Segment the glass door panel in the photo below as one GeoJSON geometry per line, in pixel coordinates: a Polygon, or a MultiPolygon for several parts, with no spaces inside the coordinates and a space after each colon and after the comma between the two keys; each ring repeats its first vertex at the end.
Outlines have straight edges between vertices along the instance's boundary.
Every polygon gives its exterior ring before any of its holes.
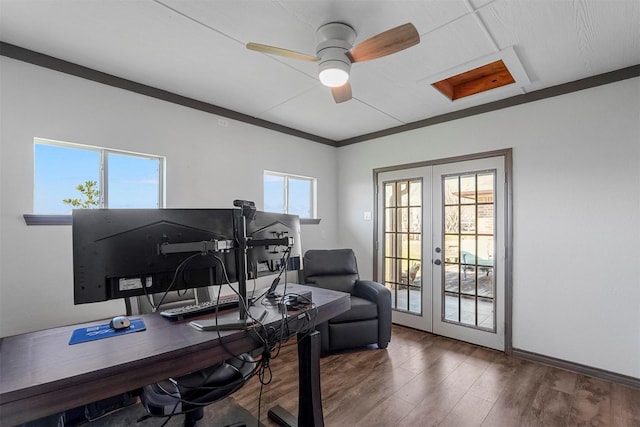
{"type": "Polygon", "coordinates": [[[494,257],[494,213],[495,171],[470,174],[447,176],[442,179],[444,210],[444,233],[445,251],[442,296],[444,303],[443,321],[457,323],[476,328],[495,330],[495,313],[493,261],[494,257]],[[454,212],[459,212],[459,216],[455,216],[454,212]],[[452,224],[457,219],[459,224],[452,224]]]}
{"type": "Polygon", "coordinates": [[[425,257],[431,244],[430,219],[426,220],[424,216],[431,212],[431,173],[429,167],[379,173],[377,177],[377,221],[376,234],[377,248],[376,279],[390,289],[392,296],[392,322],[430,332],[432,328],[432,267],[431,260],[425,257]]]}
{"type": "Polygon", "coordinates": [[[384,183],[384,204],[383,209],[385,217],[383,221],[385,225],[383,244],[384,271],[385,285],[392,291],[392,305],[394,309],[417,314],[422,314],[422,297],[421,293],[422,277],[420,273],[422,261],[422,180],[418,179],[389,181],[384,183]]]}
{"type": "Polygon", "coordinates": [[[441,233],[434,236],[434,263],[443,267],[434,270],[434,311],[433,332],[443,335],[497,349],[504,349],[504,270],[497,271],[496,259],[503,261],[504,248],[503,237],[495,232],[504,229],[504,221],[498,214],[503,206],[495,204],[500,200],[504,200],[504,190],[498,184],[505,181],[502,158],[482,159],[434,166],[433,181],[433,200],[442,206],[433,210],[433,228],[441,233]]]}

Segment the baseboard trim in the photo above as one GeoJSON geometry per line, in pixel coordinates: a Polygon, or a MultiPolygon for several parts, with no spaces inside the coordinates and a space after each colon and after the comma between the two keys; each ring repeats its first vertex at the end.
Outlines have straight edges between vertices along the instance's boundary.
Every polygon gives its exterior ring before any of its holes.
{"type": "Polygon", "coordinates": [[[633,388],[640,389],[640,378],[633,377],[597,368],[544,355],[520,349],[512,348],[512,356],[539,363],[567,370],[597,378],[625,385],[633,388]]]}

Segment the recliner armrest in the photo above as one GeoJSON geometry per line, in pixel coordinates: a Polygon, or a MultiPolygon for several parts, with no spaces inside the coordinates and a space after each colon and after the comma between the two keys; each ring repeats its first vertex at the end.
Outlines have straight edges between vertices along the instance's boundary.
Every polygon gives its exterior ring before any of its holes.
{"type": "Polygon", "coordinates": [[[392,311],[391,306],[391,291],[380,283],[368,280],[358,280],[355,284],[353,294],[358,297],[363,298],[376,303],[378,310],[378,346],[385,349],[391,338],[392,311]]]}
{"type": "Polygon", "coordinates": [[[355,296],[369,300],[378,304],[381,298],[384,299],[390,298],[390,290],[383,285],[377,282],[368,280],[357,280],[354,287],[353,294],[355,296]]]}

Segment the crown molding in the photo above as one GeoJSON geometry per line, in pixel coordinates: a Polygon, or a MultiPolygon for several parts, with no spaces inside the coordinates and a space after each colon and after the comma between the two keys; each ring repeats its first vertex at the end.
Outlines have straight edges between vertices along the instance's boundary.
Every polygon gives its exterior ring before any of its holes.
{"type": "Polygon", "coordinates": [[[27,49],[0,41],[0,55],[49,69],[133,92],[219,116],[250,124],[285,134],[336,147],[336,141],[298,130],[208,103],[119,77],[27,49]]]}
{"type": "Polygon", "coordinates": [[[337,146],[344,146],[425,127],[506,108],[537,101],[620,81],[640,76],[640,64],[629,67],[554,86],[488,103],[410,123],[387,129],[343,140],[337,142],[337,146]]]}
{"type": "Polygon", "coordinates": [[[342,140],[333,140],[261,119],[208,103],[109,74],[4,42],[0,41],[0,55],[49,69],[151,97],[201,111],[293,136],[335,147],[341,147],[455,120],[575,92],[640,76],[640,64],[519,95],[453,112],[409,123],[395,127],[342,140]]]}

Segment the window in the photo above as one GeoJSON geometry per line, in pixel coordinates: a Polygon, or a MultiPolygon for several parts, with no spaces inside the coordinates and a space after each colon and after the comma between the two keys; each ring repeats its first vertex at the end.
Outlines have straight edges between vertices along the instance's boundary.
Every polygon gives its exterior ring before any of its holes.
{"type": "Polygon", "coordinates": [[[61,215],[70,214],[72,208],[92,207],[101,208],[156,208],[164,206],[163,195],[163,157],[139,154],[94,147],[35,139],[34,186],[34,214],[61,215]]]}
{"type": "Polygon", "coordinates": [[[316,179],[314,178],[264,171],[264,210],[270,212],[286,213],[288,214],[297,215],[302,219],[312,219],[316,217],[316,179]]]}

